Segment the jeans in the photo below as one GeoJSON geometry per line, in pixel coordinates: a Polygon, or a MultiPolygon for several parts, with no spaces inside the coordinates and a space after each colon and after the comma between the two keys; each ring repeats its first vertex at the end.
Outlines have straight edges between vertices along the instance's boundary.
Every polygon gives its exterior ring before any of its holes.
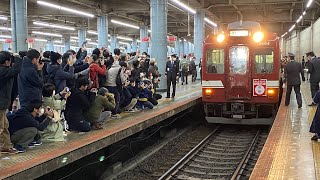
{"type": "Polygon", "coordinates": [[[186,82],[184,83],[188,84],[188,72],[186,71],[182,71],[181,77],[182,83],[186,82]]]}
{"type": "Polygon", "coordinates": [[[11,148],[10,135],[9,130],[8,132],[9,125],[8,118],[7,120],[6,114],[6,110],[0,110],[0,150],[2,146],[4,149],[8,149],[11,148]]]}
{"type": "Polygon", "coordinates": [[[130,92],[127,88],[123,88],[123,90],[120,96],[120,106],[121,108],[126,107],[129,105],[130,105],[130,104],[132,100],[132,96],[130,92]]]}
{"type": "Polygon", "coordinates": [[[84,132],[89,132],[91,130],[91,126],[90,123],[84,120],[81,121],[77,123],[71,124],[69,124],[70,129],[77,131],[84,132]]]}
{"type": "Polygon", "coordinates": [[[12,134],[11,139],[12,143],[15,145],[19,145],[25,148],[28,147],[28,146],[31,142],[35,140],[36,141],[40,140],[40,135],[37,128],[33,127],[28,127],[19,130],[12,134]]]}
{"type": "Polygon", "coordinates": [[[113,86],[107,86],[107,88],[109,91],[109,92],[114,94],[115,100],[115,104],[116,102],[115,108],[111,111],[113,115],[121,113],[120,112],[120,94],[117,87],[116,86],[112,87],[113,86]]]}
{"type": "Polygon", "coordinates": [[[285,105],[289,105],[290,103],[290,98],[292,90],[292,88],[293,88],[296,94],[296,97],[298,106],[302,106],[302,98],[300,90],[300,85],[287,85],[287,89],[286,96],[285,105]]]}
{"type": "Polygon", "coordinates": [[[153,109],[154,107],[154,106],[151,102],[147,101],[139,101],[139,104],[142,106],[146,107],[150,109],[153,109]]]}

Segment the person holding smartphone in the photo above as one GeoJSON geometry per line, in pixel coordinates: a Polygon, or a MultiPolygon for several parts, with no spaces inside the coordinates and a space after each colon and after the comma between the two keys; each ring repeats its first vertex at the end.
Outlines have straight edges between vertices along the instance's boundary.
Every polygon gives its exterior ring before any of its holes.
{"type": "Polygon", "coordinates": [[[103,57],[99,57],[95,54],[93,54],[92,59],[93,59],[93,63],[90,66],[90,78],[93,83],[91,87],[91,88],[95,88],[98,89],[100,87],[99,82],[99,76],[97,75],[106,76],[107,70],[105,65],[104,64],[105,62],[103,57]]]}

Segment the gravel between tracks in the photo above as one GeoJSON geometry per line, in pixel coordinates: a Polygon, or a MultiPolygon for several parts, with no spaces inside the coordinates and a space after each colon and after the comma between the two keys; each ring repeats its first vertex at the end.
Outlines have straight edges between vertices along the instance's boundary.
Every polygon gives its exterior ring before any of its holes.
{"type": "Polygon", "coordinates": [[[190,145],[191,142],[197,144],[213,130],[207,127],[200,126],[186,133],[185,133],[174,139],[167,144],[160,150],[145,160],[138,166],[120,175],[115,179],[120,180],[152,180],[157,179],[170,168],[178,161],[189,151],[194,147],[190,145]]]}

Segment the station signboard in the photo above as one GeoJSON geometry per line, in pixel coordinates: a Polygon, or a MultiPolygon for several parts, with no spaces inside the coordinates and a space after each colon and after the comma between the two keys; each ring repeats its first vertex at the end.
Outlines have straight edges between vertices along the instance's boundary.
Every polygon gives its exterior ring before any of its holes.
{"type": "Polygon", "coordinates": [[[176,42],[177,41],[177,37],[175,36],[167,36],[167,41],[172,42],[176,42]]]}
{"type": "Polygon", "coordinates": [[[149,37],[143,37],[141,40],[141,42],[150,42],[151,40],[151,38],[149,37]]]}
{"type": "Polygon", "coordinates": [[[34,38],[29,38],[26,40],[26,43],[28,43],[32,44],[36,41],[35,40],[34,38]]]}
{"type": "Polygon", "coordinates": [[[10,44],[12,41],[12,39],[5,39],[5,43],[8,44],[10,44]]]}
{"type": "Polygon", "coordinates": [[[267,96],[267,79],[253,79],[253,96],[267,96]]]}

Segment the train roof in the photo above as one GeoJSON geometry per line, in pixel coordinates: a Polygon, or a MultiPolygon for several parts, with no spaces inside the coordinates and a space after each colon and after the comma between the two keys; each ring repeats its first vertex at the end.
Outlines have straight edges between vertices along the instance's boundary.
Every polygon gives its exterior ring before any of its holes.
{"type": "Polygon", "coordinates": [[[252,21],[239,21],[241,22],[237,21],[239,22],[235,22],[228,24],[227,29],[230,30],[242,29],[246,29],[254,31],[261,31],[261,27],[260,23],[252,21]]]}

